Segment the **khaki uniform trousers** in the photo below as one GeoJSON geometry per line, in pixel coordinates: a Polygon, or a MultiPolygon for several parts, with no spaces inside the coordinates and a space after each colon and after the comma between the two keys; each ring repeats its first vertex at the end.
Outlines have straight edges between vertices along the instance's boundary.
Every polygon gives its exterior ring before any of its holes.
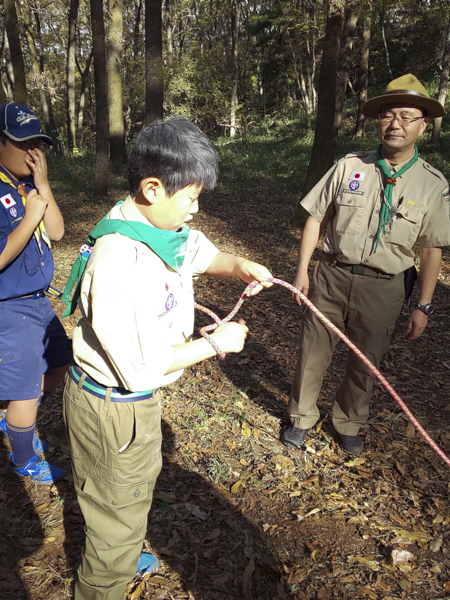
{"type": "Polygon", "coordinates": [[[153,490],[162,465],[161,450],[161,413],[159,392],[149,399],[136,402],[120,403],[110,401],[110,388],[105,399],[98,398],[81,387],[84,379],[84,374],[77,385],[68,375],[63,400],[64,418],[69,441],[75,487],[80,507],[86,522],[86,540],[76,583],[74,600],[124,600],[127,584],[134,578],[146,531],[148,515],[151,506],[153,490]]]}
{"type": "MultiPolygon", "coordinates": [[[[393,336],[404,300],[404,277],[403,273],[387,279],[355,274],[336,265],[333,256],[327,254],[315,265],[311,290],[309,297],[313,304],[355,344],[377,368],[393,336]]],[[[340,338],[333,332],[308,309],[305,315],[301,340],[288,410],[288,414],[294,427],[304,429],[312,428],[320,417],[317,402],[324,374],[330,363],[334,349],[340,338]]],[[[333,426],[339,434],[355,436],[367,420],[369,415],[369,405],[373,388],[374,376],[369,369],[353,351],[349,350],[345,373],[337,394],[332,413],[333,426]]]]}

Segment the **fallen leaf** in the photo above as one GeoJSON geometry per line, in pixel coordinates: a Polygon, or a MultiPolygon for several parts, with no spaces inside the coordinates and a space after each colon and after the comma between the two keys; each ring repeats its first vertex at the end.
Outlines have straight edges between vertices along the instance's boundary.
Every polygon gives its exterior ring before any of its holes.
{"type": "Polygon", "coordinates": [[[412,422],[409,422],[409,423],[406,428],[405,433],[406,437],[409,438],[413,438],[415,435],[415,428],[412,422]]]}
{"type": "Polygon", "coordinates": [[[248,424],[244,421],[242,424],[242,435],[246,437],[251,437],[252,433],[250,428],[248,424]]]}
{"type": "Polygon", "coordinates": [[[391,560],[392,564],[396,566],[415,560],[415,556],[410,552],[406,550],[402,550],[394,549],[391,554],[391,560]]]}

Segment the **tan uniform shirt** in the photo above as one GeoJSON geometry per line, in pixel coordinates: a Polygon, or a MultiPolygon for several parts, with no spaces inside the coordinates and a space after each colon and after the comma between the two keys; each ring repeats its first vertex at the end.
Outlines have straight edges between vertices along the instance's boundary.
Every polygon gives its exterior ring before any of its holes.
{"type": "MultiPolygon", "coordinates": [[[[83,317],[77,324],[73,337],[74,358],[77,364],[89,375],[101,384],[108,387],[122,387],[132,391],[146,391],[173,382],[182,374],[182,370],[164,375],[174,360],[174,345],[185,343],[193,333],[194,317],[194,301],[193,276],[203,273],[219,251],[200,231],[190,231],[187,246],[187,253],[180,274],[176,273],[146,245],[116,233],[102,237],[96,242],[83,277],[79,304],[83,317]]],[[[137,221],[148,224],[129,196],[122,204],[112,209],[110,218],[137,221]]]]}
{"type": "MultiPolygon", "coordinates": [[[[381,235],[376,253],[374,251],[380,216],[380,209],[383,201],[384,177],[377,164],[376,151],[353,153],[338,161],[302,201],[302,205],[316,220],[327,224],[324,246],[325,253],[336,255],[337,260],[350,264],[359,264],[378,269],[390,274],[397,274],[406,270],[414,264],[413,246],[418,239],[421,247],[441,247],[450,245],[449,186],[442,174],[420,158],[415,164],[396,180],[391,203],[399,209],[386,226],[386,233],[381,235]]],[[[394,166],[396,171],[400,170],[404,164],[394,166]]]]}

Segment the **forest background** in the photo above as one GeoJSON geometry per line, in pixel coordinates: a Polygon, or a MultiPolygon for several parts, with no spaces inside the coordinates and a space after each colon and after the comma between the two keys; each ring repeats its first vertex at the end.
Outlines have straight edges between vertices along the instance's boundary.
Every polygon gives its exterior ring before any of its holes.
{"type": "MultiPolygon", "coordinates": [[[[0,102],[13,101],[27,103],[41,116],[46,132],[53,137],[56,154],[77,155],[96,148],[96,163],[93,196],[107,197],[110,172],[124,167],[128,148],[143,125],[163,116],[184,115],[215,139],[219,136],[238,137],[247,142],[249,133],[258,125],[276,127],[278,122],[292,120],[302,123],[305,139],[315,137],[303,191],[308,191],[333,162],[337,136],[344,114],[347,134],[359,143],[365,136],[365,124],[361,108],[368,95],[380,94],[388,81],[410,71],[426,85],[429,94],[445,102],[450,59],[449,28],[450,3],[446,0],[260,0],[98,0],[66,0],[56,3],[45,0],[4,0],[0,24],[0,102]]],[[[432,143],[439,143],[441,124],[439,119],[434,127],[432,143]]],[[[293,224],[301,223],[297,214],[293,224]]]]}

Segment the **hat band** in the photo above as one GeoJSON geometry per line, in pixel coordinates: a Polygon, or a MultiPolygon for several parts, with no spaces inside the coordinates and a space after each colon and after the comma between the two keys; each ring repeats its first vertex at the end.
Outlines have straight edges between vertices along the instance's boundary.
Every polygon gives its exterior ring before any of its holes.
{"type": "Polygon", "coordinates": [[[406,94],[419,96],[424,98],[428,98],[429,97],[419,92],[418,92],[411,90],[394,90],[392,91],[384,92],[383,96],[384,95],[401,94],[406,94]]]}

